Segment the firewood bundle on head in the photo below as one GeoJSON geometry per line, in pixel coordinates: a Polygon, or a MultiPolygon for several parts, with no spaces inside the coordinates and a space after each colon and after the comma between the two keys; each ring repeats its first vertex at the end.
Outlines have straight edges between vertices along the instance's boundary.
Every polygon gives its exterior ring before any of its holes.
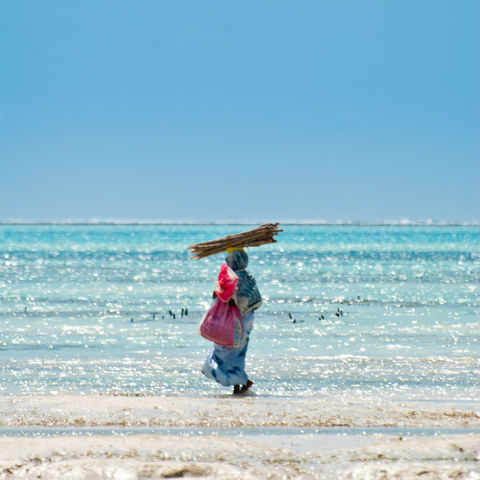
{"type": "Polygon", "coordinates": [[[190,252],[193,256],[193,259],[198,259],[215,254],[223,252],[230,248],[238,248],[258,246],[277,242],[273,237],[284,230],[278,229],[279,223],[267,223],[253,229],[242,233],[231,235],[210,241],[189,246],[190,252]]]}

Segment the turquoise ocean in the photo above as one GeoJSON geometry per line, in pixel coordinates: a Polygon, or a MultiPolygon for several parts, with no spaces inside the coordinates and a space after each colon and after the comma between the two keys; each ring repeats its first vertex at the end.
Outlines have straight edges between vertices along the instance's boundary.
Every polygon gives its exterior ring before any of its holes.
{"type": "MultiPolygon", "coordinates": [[[[247,358],[247,371],[255,383],[255,394],[268,396],[323,397],[334,396],[391,398],[396,400],[471,401],[480,397],[480,228],[476,226],[370,226],[344,225],[284,225],[277,244],[249,249],[249,271],[255,276],[265,302],[256,315],[247,358]]],[[[99,393],[208,396],[228,391],[203,377],[199,370],[212,345],[198,335],[198,324],[209,305],[214,281],[225,255],[192,261],[186,246],[249,229],[252,225],[0,225],[0,394],[65,393],[99,393]]]]}

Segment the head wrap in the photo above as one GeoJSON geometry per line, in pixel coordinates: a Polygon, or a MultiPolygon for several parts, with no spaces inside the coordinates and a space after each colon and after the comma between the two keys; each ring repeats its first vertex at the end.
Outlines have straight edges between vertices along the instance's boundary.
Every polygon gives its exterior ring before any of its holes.
{"type": "Polygon", "coordinates": [[[248,265],[248,256],[246,252],[242,249],[236,249],[228,253],[226,260],[229,267],[237,273],[237,271],[244,270],[248,265]]]}

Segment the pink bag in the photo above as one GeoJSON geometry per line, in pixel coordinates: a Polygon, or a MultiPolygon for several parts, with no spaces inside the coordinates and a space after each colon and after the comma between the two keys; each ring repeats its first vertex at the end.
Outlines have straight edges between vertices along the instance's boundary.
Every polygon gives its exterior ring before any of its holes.
{"type": "Polygon", "coordinates": [[[207,312],[200,325],[200,334],[205,338],[219,345],[238,348],[240,345],[242,337],[242,326],[240,313],[237,306],[218,299],[207,312]]]}

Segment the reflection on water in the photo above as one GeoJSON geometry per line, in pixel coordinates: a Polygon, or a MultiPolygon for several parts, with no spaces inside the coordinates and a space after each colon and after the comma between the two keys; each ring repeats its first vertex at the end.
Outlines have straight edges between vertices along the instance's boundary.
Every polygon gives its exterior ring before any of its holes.
{"type": "MultiPolygon", "coordinates": [[[[247,363],[258,392],[273,395],[325,395],[343,392],[405,398],[477,398],[479,394],[480,350],[480,229],[476,227],[378,227],[286,226],[277,244],[250,250],[250,270],[255,276],[266,301],[257,314],[247,363]]],[[[211,345],[196,334],[198,323],[210,301],[213,282],[223,255],[192,262],[185,246],[246,229],[242,226],[9,226],[0,226],[0,376],[0,394],[59,391],[211,394],[220,388],[200,376],[199,369],[211,345]]]]}

